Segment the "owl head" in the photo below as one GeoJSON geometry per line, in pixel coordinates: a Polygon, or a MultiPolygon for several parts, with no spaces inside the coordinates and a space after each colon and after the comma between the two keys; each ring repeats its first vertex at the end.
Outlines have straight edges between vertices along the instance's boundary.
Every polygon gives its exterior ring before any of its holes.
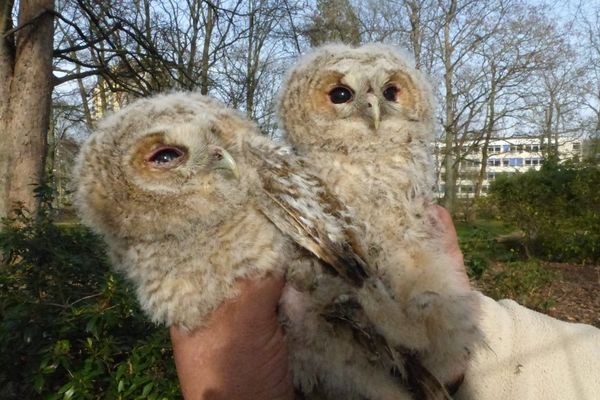
{"type": "Polygon", "coordinates": [[[240,150],[239,134],[255,128],[236,114],[216,101],[197,94],[170,94],[136,101],[103,121],[85,143],[78,157],[75,170],[76,190],[76,203],[83,221],[108,239],[157,241],[188,236],[198,229],[207,229],[219,223],[243,204],[247,194],[248,178],[238,172],[244,168],[233,160],[240,150]]]}
{"type": "Polygon", "coordinates": [[[338,44],[330,44],[318,48],[301,58],[288,74],[279,98],[279,115],[286,137],[299,149],[318,147],[334,151],[354,146],[374,144],[380,146],[388,139],[396,142],[411,141],[416,138],[428,141],[433,138],[433,124],[434,102],[429,84],[422,74],[416,69],[410,57],[395,47],[381,44],[370,44],[355,48],[338,44]]]}

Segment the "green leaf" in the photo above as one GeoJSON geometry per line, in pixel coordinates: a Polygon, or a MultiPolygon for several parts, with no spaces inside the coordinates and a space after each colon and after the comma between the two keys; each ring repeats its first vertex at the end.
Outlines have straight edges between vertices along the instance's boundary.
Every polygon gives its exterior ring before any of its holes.
{"type": "Polygon", "coordinates": [[[145,385],[142,392],[142,397],[147,397],[149,393],[150,393],[154,386],[154,383],[149,383],[145,385]]]}
{"type": "Polygon", "coordinates": [[[64,394],[63,400],[68,400],[72,399],[75,393],[76,393],[74,388],[72,387],[71,386],[64,394]]]}
{"type": "Polygon", "coordinates": [[[43,375],[40,374],[35,377],[34,383],[34,387],[36,391],[38,394],[42,393],[42,391],[45,381],[43,375]]]}

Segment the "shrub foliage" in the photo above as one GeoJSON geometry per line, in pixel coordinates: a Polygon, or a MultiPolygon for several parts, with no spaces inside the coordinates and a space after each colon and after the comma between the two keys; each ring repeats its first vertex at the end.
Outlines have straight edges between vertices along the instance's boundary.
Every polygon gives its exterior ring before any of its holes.
{"type": "Polygon", "coordinates": [[[171,399],[180,397],[167,331],[164,327],[155,327],[144,318],[139,309],[131,287],[110,272],[100,239],[81,226],[57,227],[50,217],[52,211],[46,189],[42,188],[37,192],[42,198],[42,213],[35,217],[17,209],[14,218],[5,220],[0,235],[0,248],[3,258],[0,268],[0,348],[0,399],[52,399],[171,399]]]}
{"type": "Polygon", "coordinates": [[[490,187],[487,203],[502,220],[521,229],[525,235],[525,244],[529,253],[551,261],[588,262],[597,263],[600,259],[600,167],[591,165],[558,164],[549,161],[538,171],[531,171],[510,176],[499,176],[490,187]]]}

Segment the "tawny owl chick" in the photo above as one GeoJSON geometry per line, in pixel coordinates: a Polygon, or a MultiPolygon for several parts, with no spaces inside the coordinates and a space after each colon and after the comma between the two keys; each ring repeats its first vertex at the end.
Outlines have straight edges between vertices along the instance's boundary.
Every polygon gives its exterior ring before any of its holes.
{"type": "Polygon", "coordinates": [[[442,252],[441,238],[430,215],[434,172],[430,148],[434,138],[434,102],[429,84],[407,56],[392,46],[373,44],[356,48],[332,44],[318,48],[300,59],[290,71],[280,96],[279,115],[286,137],[300,155],[305,157],[339,199],[353,208],[356,218],[365,225],[364,239],[368,249],[368,262],[378,267],[378,274],[390,290],[401,310],[393,313],[394,305],[375,304],[368,298],[361,302],[372,320],[382,321],[381,331],[390,343],[414,350],[430,370],[443,381],[451,379],[460,365],[466,363],[469,352],[481,339],[477,326],[477,306],[475,294],[464,286],[461,279],[450,267],[454,261],[442,252]]]}
{"type": "Polygon", "coordinates": [[[236,296],[234,281],[241,277],[258,277],[287,270],[289,285],[280,308],[291,356],[291,367],[295,385],[307,398],[340,399],[410,399],[413,393],[432,392],[423,398],[433,399],[444,398],[444,390],[419,363],[389,348],[355,300],[362,291],[376,292],[382,286],[369,277],[370,269],[364,262],[350,214],[308,170],[308,164],[260,136],[253,125],[214,100],[195,94],[172,94],[137,101],[102,122],[83,147],[76,166],[77,189],[76,199],[82,220],[103,236],[108,245],[113,264],[135,284],[142,309],[156,322],[193,328],[202,324],[208,314],[226,299],[236,296]]]}

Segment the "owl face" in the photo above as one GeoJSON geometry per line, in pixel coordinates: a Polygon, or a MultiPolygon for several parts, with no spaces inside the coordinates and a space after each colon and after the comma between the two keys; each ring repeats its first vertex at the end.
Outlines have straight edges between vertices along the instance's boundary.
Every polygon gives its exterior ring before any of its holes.
{"type": "Polygon", "coordinates": [[[84,146],[77,162],[78,180],[77,200],[84,221],[104,234],[158,240],[164,236],[179,237],[198,229],[209,229],[227,218],[244,203],[247,193],[246,177],[241,175],[232,154],[237,154],[237,145],[226,139],[227,133],[222,129],[243,129],[234,124],[236,118],[221,114],[214,101],[203,98],[170,95],[137,102],[104,121],[84,146]]]}
{"type": "Polygon", "coordinates": [[[185,196],[189,193],[194,194],[201,192],[208,196],[215,192],[226,190],[239,179],[239,171],[233,157],[223,148],[215,129],[210,122],[199,120],[173,126],[156,127],[148,132],[144,132],[134,140],[130,140],[122,161],[125,174],[138,189],[156,197],[185,196]]]}
{"type": "Polygon", "coordinates": [[[387,137],[398,138],[402,134],[408,135],[413,125],[432,123],[432,103],[430,90],[426,82],[403,54],[391,46],[379,45],[368,45],[357,48],[338,45],[329,45],[318,49],[301,60],[288,76],[287,84],[281,95],[280,104],[281,121],[288,137],[297,146],[330,146],[335,149],[354,142],[369,143],[380,142],[387,137]]]}

